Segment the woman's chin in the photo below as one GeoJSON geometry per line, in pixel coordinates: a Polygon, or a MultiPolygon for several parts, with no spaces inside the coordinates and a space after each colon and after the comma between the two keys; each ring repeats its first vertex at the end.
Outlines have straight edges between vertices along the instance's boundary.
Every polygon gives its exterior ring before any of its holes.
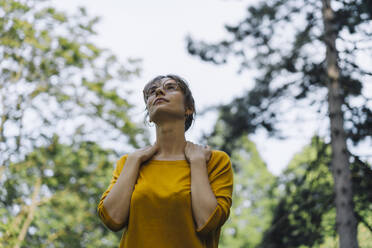
{"type": "Polygon", "coordinates": [[[185,121],[183,113],[179,113],[172,111],[158,111],[152,115],[150,119],[156,124],[168,122],[173,123],[177,121],[181,121],[182,123],[185,121]]]}

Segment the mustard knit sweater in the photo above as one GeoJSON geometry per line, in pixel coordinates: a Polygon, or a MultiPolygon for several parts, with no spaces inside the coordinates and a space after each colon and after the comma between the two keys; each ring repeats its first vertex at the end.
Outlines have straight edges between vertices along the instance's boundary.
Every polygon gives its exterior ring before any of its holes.
{"type": "Polygon", "coordinates": [[[124,229],[119,247],[132,248],[202,248],[214,248],[218,246],[221,227],[229,217],[230,209],[232,203],[233,181],[233,173],[229,156],[224,151],[212,150],[212,155],[207,166],[209,181],[218,203],[215,209],[205,224],[197,230],[193,215],[191,201],[191,189],[190,166],[186,160],[167,161],[157,160],[151,160],[141,165],[136,183],[132,194],[128,221],[122,224],[116,223],[111,219],[103,205],[103,201],[119,177],[120,173],[125,173],[125,162],[128,155],[122,156],[118,161],[109,186],[102,196],[98,206],[98,214],[105,225],[113,231],[124,229]]]}

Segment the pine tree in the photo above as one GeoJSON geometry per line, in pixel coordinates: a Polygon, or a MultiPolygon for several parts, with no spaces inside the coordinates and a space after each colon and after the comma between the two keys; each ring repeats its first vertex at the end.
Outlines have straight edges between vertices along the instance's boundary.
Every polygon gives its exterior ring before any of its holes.
{"type": "Polygon", "coordinates": [[[247,13],[247,17],[237,25],[225,26],[231,37],[215,44],[209,44],[188,38],[188,50],[190,54],[196,55],[203,60],[219,64],[225,63],[232,57],[240,61],[240,71],[253,67],[259,69],[259,74],[255,79],[255,86],[243,96],[235,99],[229,104],[220,107],[223,119],[227,126],[225,137],[228,143],[246,133],[252,133],[258,128],[265,128],[270,135],[280,134],[276,125],[284,112],[280,107],[283,100],[292,101],[293,107],[301,108],[299,104],[304,104],[303,111],[308,111],[310,106],[317,108],[321,118],[328,117],[330,121],[329,131],[332,145],[332,170],[335,183],[335,202],[337,209],[337,228],[342,248],[358,247],[357,238],[357,221],[353,211],[352,190],[350,167],[351,154],[346,141],[351,141],[356,145],[372,135],[372,122],[371,99],[363,93],[363,83],[370,79],[372,71],[360,61],[363,56],[371,53],[370,39],[371,35],[372,1],[321,1],[317,0],[305,1],[286,0],[274,1],[260,1],[256,6],[249,6],[247,13]],[[321,114],[326,105],[327,113],[321,114]]]}
{"type": "MultiPolygon", "coordinates": [[[[336,243],[337,232],[336,231],[336,208],[333,203],[335,196],[333,189],[334,182],[329,168],[331,161],[331,146],[315,135],[310,144],[306,146],[298,153],[294,156],[284,171],[278,178],[276,183],[273,187],[274,190],[279,191],[276,196],[278,203],[273,210],[274,215],[270,227],[266,230],[259,247],[265,248],[270,247],[334,247],[336,243]]],[[[366,165],[356,159],[351,165],[355,207],[355,213],[360,223],[357,230],[365,230],[359,236],[364,238],[360,243],[361,247],[365,247],[364,245],[372,242],[372,223],[369,212],[372,200],[372,194],[369,188],[372,187],[372,170],[370,165],[366,165]]]]}

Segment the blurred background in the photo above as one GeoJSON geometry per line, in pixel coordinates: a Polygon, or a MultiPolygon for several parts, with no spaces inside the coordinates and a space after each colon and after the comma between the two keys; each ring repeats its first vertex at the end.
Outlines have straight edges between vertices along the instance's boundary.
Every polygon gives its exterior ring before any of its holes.
{"type": "Polygon", "coordinates": [[[95,212],[100,197],[108,185],[116,161],[121,156],[155,141],[155,128],[146,124],[142,88],[154,76],[172,73],[180,75],[188,81],[196,102],[196,120],[185,136],[188,140],[226,151],[231,157],[235,175],[233,204],[229,218],[221,230],[220,247],[358,247],[372,247],[372,172],[371,168],[372,98],[372,1],[318,0],[246,1],[240,0],[171,1],[63,0],[0,0],[0,247],[118,247],[121,232],[114,233],[105,228],[95,212]],[[343,200],[351,203],[344,214],[336,214],[343,200]],[[342,228],[335,223],[351,223],[342,228]],[[334,187],[335,182],[344,188],[334,187]]]}

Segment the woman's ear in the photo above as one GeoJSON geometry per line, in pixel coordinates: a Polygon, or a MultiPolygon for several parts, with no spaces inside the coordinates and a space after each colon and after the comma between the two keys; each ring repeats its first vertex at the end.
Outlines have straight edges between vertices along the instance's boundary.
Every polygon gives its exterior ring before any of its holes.
{"type": "Polygon", "coordinates": [[[193,112],[194,111],[190,109],[186,109],[185,115],[187,115],[187,116],[192,114],[193,112]]]}

